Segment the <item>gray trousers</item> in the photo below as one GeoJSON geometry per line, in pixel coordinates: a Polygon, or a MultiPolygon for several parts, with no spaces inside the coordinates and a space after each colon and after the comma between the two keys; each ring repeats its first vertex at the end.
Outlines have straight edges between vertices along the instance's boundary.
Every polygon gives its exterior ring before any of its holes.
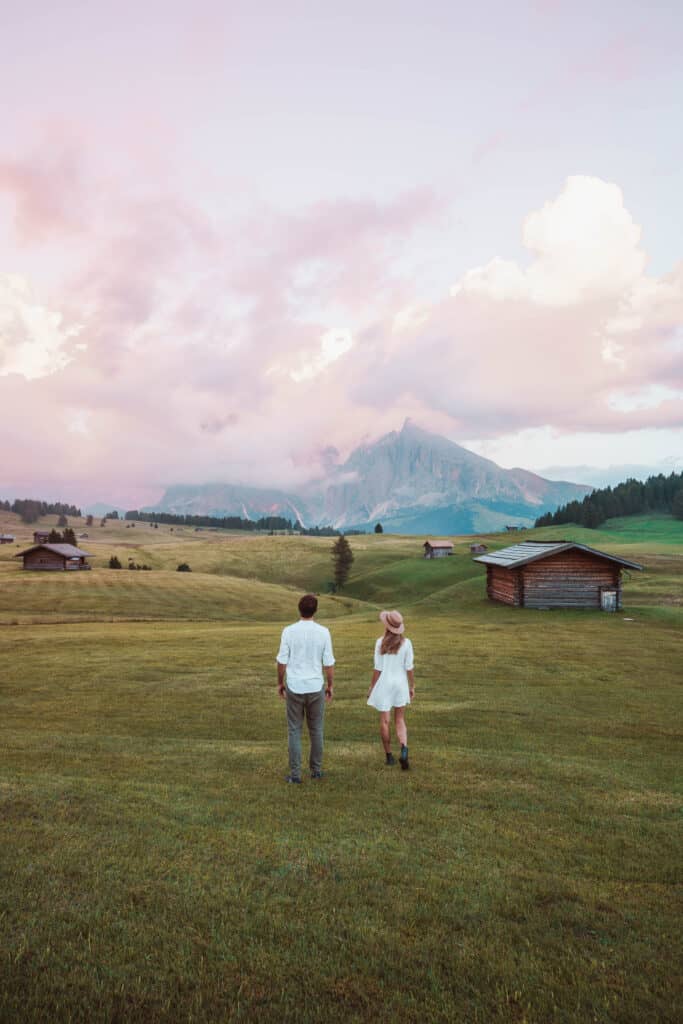
{"type": "Polygon", "coordinates": [[[305,717],[309,733],[310,743],[310,754],[309,763],[311,772],[321,771],[323,748],[323,734],[325,703],[325,685],[319,691],[305,694],[294,693],[287,688],[286,693],[286,708],[288,731],[289,764],[291,778],[301,778],[301,738],[303,722],[305,717]]]}

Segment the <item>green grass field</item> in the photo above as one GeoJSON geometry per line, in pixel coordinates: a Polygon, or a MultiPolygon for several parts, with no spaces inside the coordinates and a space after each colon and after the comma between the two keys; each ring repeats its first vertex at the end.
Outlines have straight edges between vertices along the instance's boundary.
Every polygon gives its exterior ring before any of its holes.
{"type": "MultiPolygon", "coordinates": [[[[342,595],[322,595],[319,620],[331,624],[338,662],[335,701],[327,713],[325,780],[287,787],[284,708],[276,696],[274,662],[281,626],[294,618],[302,589],[324,589],[330,577],[329,540],[151,529],[112,523],[87,529],[94,569],[80,574],[25,574],[12,555],[30,543],[32,530],[0,512],[0,530],[17,534],[17,545],[0,547],[0,1022],[416,1021],[471,1022],[677,1022],[681,1019],[680,756],[683,647],[683,524],[666,517],[615,520],[600,531],[545,528],[536,537],[564,536],[644,563],[626,584],[622,613],[523,611],[486,602],[483,567],[471,562],[468,538],[457,538],[455,557],[430,563],[421,559],[421,537],[353,537],[353,575],[342,595]],[[401,608],[416,649],[416,702],[408,711],[412,772],[384,767],[374,713],[364,705],[379,607],[401,608]],[[106,569],[110,554],[152,565],[153,572],[106,569]],[[193,573],[174,571],[185,560],[193,573]]],[[[490,535],[490,547],[505,547],[511,537],[490,535]]]]}

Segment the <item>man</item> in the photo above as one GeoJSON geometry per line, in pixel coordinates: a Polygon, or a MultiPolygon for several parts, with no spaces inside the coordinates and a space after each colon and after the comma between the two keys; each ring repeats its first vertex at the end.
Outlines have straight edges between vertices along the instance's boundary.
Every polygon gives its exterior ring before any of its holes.
{"type": "Polygon", "coordinates": [[[334,661],[330,631],[312,620],[319,604],[314,594],[306,594],[299,601],[300,620],[283,630],[277,659],[278,695],[286,701],[288,731],[289,767],[288,783],[301,783],[301,735],[304,716],[307,723],[310,741],[310,774],[313,779],[322,779],[323,728],[325,704],[333,699],[334,661]]]}

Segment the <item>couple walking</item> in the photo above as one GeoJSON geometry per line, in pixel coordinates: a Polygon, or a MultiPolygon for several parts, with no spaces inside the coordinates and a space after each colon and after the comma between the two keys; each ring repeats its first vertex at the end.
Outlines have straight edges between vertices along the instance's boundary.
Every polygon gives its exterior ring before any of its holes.
{"type": "MultiPolygon", "coordinates": [[[[301,733],[305,717],[310,737],[310,773],[313,780],[322,778],[323,729],[325,704],[332,701],[334,693],[334,659],[330,631],[313,620],[319,604],[314,594],[306,594],[299,601],[300,620],[283,630],[277,658],[278,693],[286,702],[289,754],[288,783],[301,783],[301,733]]],[[[387,764],[393,766],[396,762],[391,750],[391,712],[393,708],[396,735],[401,747],[399,761],[403,769],[409,769],[407,732],[404,709],[414,696],[413,651],[411,641],[404,636],[404,624],[400,611],[381,611],[379,618],[384,626],[384,635],[376,640],[374,654],[374,668],[366,703],[380,712],[380,733],[387,764]]]]}

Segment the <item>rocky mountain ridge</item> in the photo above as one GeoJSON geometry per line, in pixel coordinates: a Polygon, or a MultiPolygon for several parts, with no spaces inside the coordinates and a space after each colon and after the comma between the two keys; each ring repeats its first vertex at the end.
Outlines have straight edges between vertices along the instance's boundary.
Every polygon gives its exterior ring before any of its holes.
{"type": "Polygon", "coordinates": [[[330,525],[340,529],[370,529],[380,520],[385,531],[408,533],[471,533],[499,529],[506,524],[531,525],[537,516],[588,493],[591,487],[562,481],[550,481],[521,468],[506,470],[447,439],[428,432],[407,420],[402,429],[354,450],[344,464],[334,467],[326,478],[308,485],[295,494],[269,488],[245,487],[233,484],[177,485],[169,488],[153,510],[178,514],[235,515],[255,519],[268,515],[282,515],[305,526],[330,525]]]}

